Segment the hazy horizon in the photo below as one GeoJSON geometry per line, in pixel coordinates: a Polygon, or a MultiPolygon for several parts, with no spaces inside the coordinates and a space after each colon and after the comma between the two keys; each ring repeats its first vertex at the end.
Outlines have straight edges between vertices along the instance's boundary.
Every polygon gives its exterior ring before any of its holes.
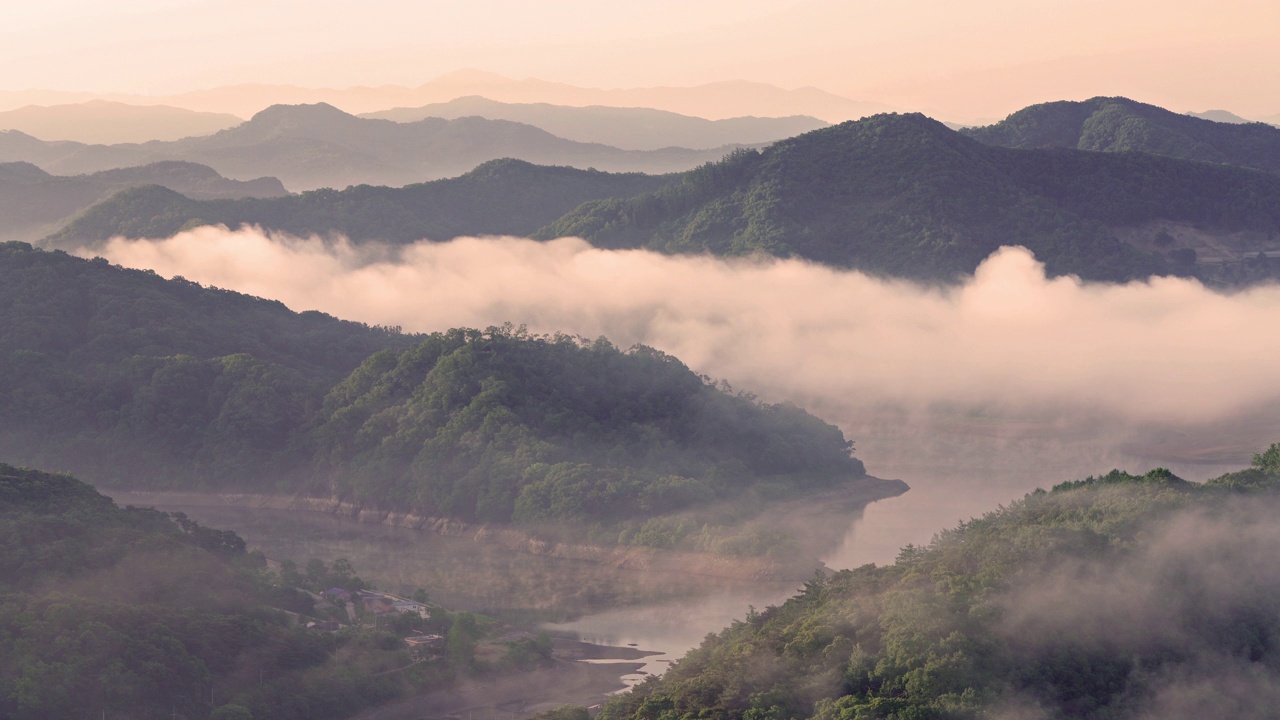
{"type": "Polygon", "coordinates": [[[602,7],[569,0],[535,6],[506,2],[480,6],[452,1],[424,4],[385,0],[355,8],[334,0],[308,4],[305,10],[227,0],[130,0],[105,6],[76,0],[1,10],[0,93],[33,89],[157,98],[247,83],[318,88],[417,86],[470,67],[508,77],[598,89],[684,87],[731,80],[765,83],[788,89],[812,87],[856,101],[878,103],[956,121],[993,120],[1034,102],[1119,94],[1179,111],[1227,110],[1259,120],[1280,113],[1280,81],[1271,70],[1273,28],[1280,27],[1280,6],[1246,0],[1102,3],[1095,0],[1051,7],[995,0],[962,6],[926,1],[892,4],[829,1],[675,3],[664,0],[637,7],[602,7]]]}

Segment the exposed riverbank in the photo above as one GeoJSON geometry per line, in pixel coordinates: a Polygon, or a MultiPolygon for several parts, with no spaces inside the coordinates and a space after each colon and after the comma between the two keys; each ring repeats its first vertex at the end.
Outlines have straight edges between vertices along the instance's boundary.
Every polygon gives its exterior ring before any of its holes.
{"type": "Polygon", "coordinates": [[[654,653],[627,647],[611,647],[558,638],[553,641],[553,658],[547,665],[531,671],[470,678],[449,689],[421,694],[359,715],[354,720],[518,720],[567,704],[589,706],[604,702],[609,695],[627,687],[619,677],[640,671],[645,663],[636,661],[654,653]]]}
{"type": "MultiPolygon", "coordinates": [[[[739,581],[784,581],[808,578],[818,566],[816,562],[808,564],[768,557],[693,552],[637,546],[605,546],[547,540],[517,528],[385,510],[336,498],[240,493],[116,490],[101,488],[121,504],[152,506],[162,509],[237,508],[319,514],[363,524],[402,528],[493,545],[511,551],[561,560],[591,563],[626,570],[685,574],[739,581]]],[[[872,502],[900,495],[909,488],[901,481],[867,477],[842,488],[776,503],[769,513],[769,525],[796,535],[795,544],[816,559],[825,547],[839,541],[845,524],[843,518],[872,502]]]]}

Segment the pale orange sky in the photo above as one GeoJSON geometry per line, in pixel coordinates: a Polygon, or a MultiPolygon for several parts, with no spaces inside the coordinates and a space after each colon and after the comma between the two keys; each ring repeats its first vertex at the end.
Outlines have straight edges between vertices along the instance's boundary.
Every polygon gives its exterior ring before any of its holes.
{"type": "Polygon", "coordinates": [[[323,87],[390,84],[415,85],[460,68],[478,68],[517,78],[532,77],[594,87],[689,85],[728,79],[756,80],[791,88],[812,85],[839,94],[958,119],[995,118],[1032,102],[1118,93],[1178,110],[1228,109],[1249,117],[1280,114],[1280,3],[1275,0],[841,0],[651,0],[641,3],[602,3],[597,0],[429,0],[366,0],[360,3],[329,0],[45,0],[41,3],[6,3],[0,10],[0,90],[41,89],[166,94],[247,81],[323,87]]]}

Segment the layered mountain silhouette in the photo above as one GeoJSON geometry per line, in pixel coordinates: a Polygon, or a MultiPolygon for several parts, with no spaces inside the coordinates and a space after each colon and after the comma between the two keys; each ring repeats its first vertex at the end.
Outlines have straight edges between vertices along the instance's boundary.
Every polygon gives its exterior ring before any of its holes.
{"type": "Polygon", "coordinates": [[[174,107],[154,105],[136,105],[100,100],[81,103],[40,106],[32,105],[0,113],[0,130],[17,130],[43,140],[67,140],[86,143],[110,144],[174,140],[186,137],[206,135],[241,124],[244,119],[230,114],[199,112],[174,107]]]}
{"type": "MultiPolygon", "coordinates": [[[[734,80],[685,87],[589,88],[531,78],[516,79],[477,70],[453,71],[415,87],[392,85],[337,88],[310,88],[286,85],[248,84],[225,86],[167,96],[111,95],[103,99],[139,105],[158,103],[197,111],[227,113],[246,118],[272,105],[328,103],[351,113],[371,113],[394,107],[413,107],[476,95],[507,103],[548,103],[573,106],[645,107],[712,119],[752,116],[766,117],[808,115],[834,123],[894,109],[882,103],[851,99],[811,87],[788,89],[764,83],[734,80]]],[[[8,109],[33,104],[66,104],[94,99],[88,94],[38,90],[34,91],[0,91],[0,108],[8,109]]]]}
{"type": "Polygon", "coordinates": [[[68,142],[44,142],[16,130],[0,134],[0,161],[26,161],[53,173],[77,174],[165,160],[183,160],[208,165],[227,177],[243,179],[274,175],[293,191],[360,184],[399,185],[459,175],[490,159],[510,157],[541,163],[607,170],[661,173],[683,170],[720,158],[733,148],[698,150],[671,148],[655,151],[627,151],[603,145],[569,141],[525,124],[472,117],[449,120],[433,118],[411,123],[359,118],[325,104],[292,106],[278,105],[264,110],[245,123],[210,136],[141,144],[91,145],[68,142]]]}
{"type": "Polygon", "coordinates": [[[1233,124],[1245,124],[1253,121],[1251,121],[1227,110],[1215,109],[1199,112],[1189,112],[1185,114],[1202,119],[1217,122],[1233,124]]]}
{"type": "Polygon", "coordinates": [[[52,247],[71,248],[95,244],[118,235],[155,238],[171,236],[184,228],[208,224],[232,226],[253,225],[303,236],[340,234],[357,241],[370,240],[409,242],[425,238],[444,240],[463,235],[529,235],[587,201],[613,197],[628,197],[657,189],[680,178],[636,173],[616,174],[574,168],[538,166],[523,161],[506,159],[490,161],[459,177],[395,188],[361,185],[338,191],[325,189],[277,198],[200,201],[165,187],[153,186],[128,189],[89,209],[45,242],[52,247]]]}
{"type": "Polygon", "coordinates": [[[29,163],[0,163],[0,216],[5,220],[0,225],[0,240],[35,240],[57,230],[77,213],[125,188],[148,186],[164,188],[168,192],[199,200],[279,197],[288,193],[276,178],[260,178],[249,181],[229,180],[208,167],[189,162],[167,161],[141,166],[116,169],[80,176],[54,176],[29,163]]]}
{"type": "Polygon", "coordinates": [[[1058,149],[1018,150],[985,145],[920,114],[877,116],[820,130],[776,143],[762,152],[742,150],[719,163],[687,173],[681,182],[637,198],[590,202],[539,233],[543,238],[575,234],[603,247],[646,247],[668,252],[709,252],[722,255],[761,253],[804,258],[827,264],[910,278],[947,279],[970,271],[1000,245],[1021,244],[1033,250],[1053,274],[1071,273],[1099,280],[1119,280],[1175,270],[1196,261],[1192,240],[1212,233],[1236,233],[1260,244],[1273,243],[1280,229],[1280,177],[1257,171],[1137,153],[1105,153],[1058,149]]]}
{"type": "Polygon", "coordinates": [[[882,115],[810,132],[757,151],[746,149],[671,179],[650,179],[494,162],[465,177],[403,189],[365,188],[264,201],[195,202],[158,189],[129,191],[105,201],[47,242],[64,247],[96,242],[118,234],[157,237],[200,223],[251,224],[302,234],[340,232],[355,239],[444,240],[453,236],[498,233],[525,234],[554,213],[565,213],[532,235],[541,238],[580,236],[599,246],[724,255],[772,254],[902,277],[945,281],[970,272],[999,245],[1022,244],[1036,252],[1053,274],[1073,273],[1092,279],[1115,280],[1176,271],[1190,274],[1209,249],[1229,258],[1271,249],[1280,231],[1280,177],[1259,171],[1139,153],[1106,153],[1061,149],[1022,150],[988,146],[921,115],[882,115]]]}
{"type": "Polygon", "coordinates": [[[1098,97],[1079,102],[1063,101],[1030,106],[993,125],[962,130],[966,135],[987,144],[1019,148],[1070,148],[1110,152],[1139,151],[1193,160],[1228,164],[1280,173],[1280,129],[1263,123],[1226,123],[1182,114],[1121,97],[1098,97]]]}
{"type": "Polygon", "coordinates": [[[454,119],[471,116],[519,122],[534,126],[560,137],[581,142],[600,143],[630,150],[654,150],[671,147],[712,148],[735,144],[757,144],[771,142],[826,126],[827,122],[809,116],[773,117],[742,117],[712,120],[648,108],[628,108],[601,106],[574,107],[544,103],[504,103],[477,96],[471,96],[414,108],[399,108],[366,114],[362,116],[399,122],[412,122],[431,117],[454,119]]]}

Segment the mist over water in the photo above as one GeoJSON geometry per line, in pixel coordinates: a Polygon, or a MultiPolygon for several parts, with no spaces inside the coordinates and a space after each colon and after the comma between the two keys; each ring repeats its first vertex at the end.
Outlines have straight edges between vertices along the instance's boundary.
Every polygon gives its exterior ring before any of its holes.
{"type": "MultiPolygon", "coordinates": [[[[163,240],[113,241],[97,253],[116,263],[283,301],[294,310],[317,309],[343,318],[423,332],[512,322],[536,331],[607,337],[623,348],[639,342],[675,355],[695,370],[774,402],[790,401],[843,428],[872,475],[906,480],[913,490],[850,515],[844,540],[820,559],[832,570],[892,562],[903,545],[928,543],[934,534],[1036,489],[1120,467],[1137,473],[1162,465],[1187,479],[1202,480],[1248,464],[1251,454],[1280,439],[1280,376],[1273,367],[1280,350],[1280,288],[1270,286],[1225,296],[1186,279],[1163,279],[1119,285],[1085,284],[1073,278],[1048,279],[1030,251],[1005,246],[986,260],[972,277],[952,287],[927,287],[790,260],[668,256],[645,251],[606,251],[574,238],[543,243],[517,238],[470,238],[397,247],[204,228],[163,240]]],[[[648,660],[643,672],[658,674],[704,638],[756,608],[781,603],[798,589],[797,583],[701,584],[696,592],[678,589],[687,579],[635,578],[644,588],[626,590],[628,580],[586,574],[603,597],[622,591],[610,608],[550,627],[595,642],[662,651],[648,660]]],[[[441,568],[396,563],[395,581],[437,585],[441,568]]],[[[550,566],[524,579],[504,590],[515,598],[560,573],[550,566]]],[[[370,542],[374,556],[389,548],[370,542]]]]}
{"type": "Polygon", "coordinates": [[[928,542],[933,533],[1033,490],[1119,467],[1137,472],[1161,465],[1194,480],[1246,465],[1251,454],[1280,439],[1280,374],[1273,371],[1280,349],[1280,287],[1266,286],[1226,296],[1187,279],[1163,278],[1120,285],[1083,283],[1072,277],[1048,279],[1030,251],[1010,246],[993,253],[971,277],[952,287],[927,287],[793,260],[733,259],[597,249],[578,239],[463,238],[398,247],[209,227],[158,240],[114,240],[95,253],[123,265],[280,300],[295,310],[317,309],[339,317],[424,332],[514,322],[536,331],[607,337],[623,348],[639,342],[675,355],[695,370],[774,402],[791,401],[842,427],[873,475],[905,479],[914,489],[905,496],[871,505],[843,548],[827,559],[832,567],[891,561],[903,544],[928,542]]]}

